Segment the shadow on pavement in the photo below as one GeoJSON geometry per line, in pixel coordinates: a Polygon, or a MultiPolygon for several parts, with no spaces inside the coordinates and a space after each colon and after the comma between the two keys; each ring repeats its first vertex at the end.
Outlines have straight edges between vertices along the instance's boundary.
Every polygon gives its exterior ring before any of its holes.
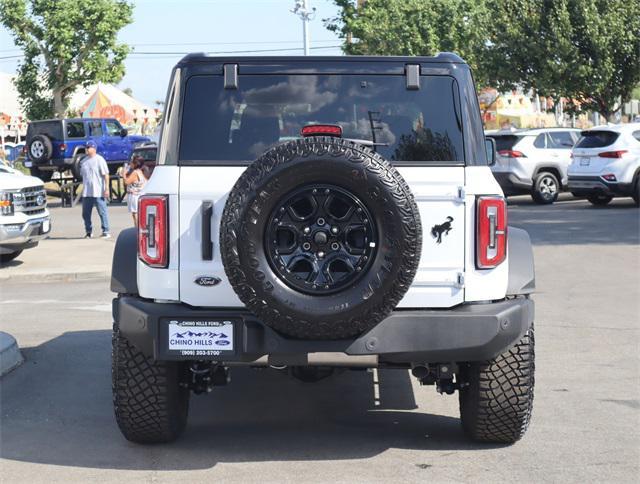
{"type": "Polygon", "coordinates": [[[0,262],[0,268],[16,267],[21,265],[24,263],[23,261],[18,259],[14,259],[14,260],[7,262],[0,262]]]}
{"type": "Polygon", "coordinates": [[[363,459],[377,455],[390,448],[427,450],[488,448],[471,443],[463,436],[458,418],[414,412],[416,405],[408,372],[403,370],[378,371],[380,404],[376,406],[371,372],[348,371],[314,384],[301,383],[273,370],[233,369],[231,385],[215,389],[210,395],[192,397],[188,428],[180,440],[168,445],[140,446],[127,442],[118,431],[113,415],[110,384],[110,331],[79,331],[66,333],[37,347],[23,348],[26,364],[1,380],[2,432],[1,458],[19,461],[89,468],[151,470],[208,469],[220,462],[363,459]]]}
{"type": "Polygon", "coordinates": [[[526,198],[509,199],[508,217],[510,225],[527,230],[533,243],[539,245],[576,245],[599,244],[613,245],[617,244],[636,245],[640,243],[640,212],[631,199],[614,199],[609,206],[596,207],[585,201],[571,200],[550,205],[538,205],[526,198]]]}

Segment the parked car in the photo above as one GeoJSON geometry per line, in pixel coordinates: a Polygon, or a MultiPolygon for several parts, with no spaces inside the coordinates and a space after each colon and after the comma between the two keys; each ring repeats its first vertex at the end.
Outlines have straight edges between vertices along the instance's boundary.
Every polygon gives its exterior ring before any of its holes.
{"type": "Polygon", "coordinates": [[[569,128],[539,128],[533,129],[490,131],[485,134],[495,140],[497,152],[497,161],[492,167],[492,171],[506,195],[530,194],[536,203],[545,204],[551,204],[557,199],[559,192],[567,189],[567,168],[571,161],[570,155],[571,149],[579,137],[580,130],[569,128]]]}
{"type": "Polygon", "coordinates": [[[47,199],[43,181],[34,177],[4,171],[7,167],[1,166],[0,171],[0,263],[6,263],[19,256],[23,250],[37,246],[39,241],[47,236],[51,229],[50,216],[47,207],[47,199]]]}
{"type": "Polygon", "coordinates": [[[139,144],[150,141],[147,136],[130,135],[115,118],[75,118],[34,121],[29,124],[26,137],[27,154],[26,167],[30,168],[32,175],[47,181],[51,179],[53,172],[70,169],[76,178],[80,178],[80,164],[85,155],[85,147],[88,140],[96,141],[98,153],[104,157],[110,168],[111,173],[115,174],[118,168],[129,159],[134,147],[139,144]]]}
{"type": "Polygon", "coordinates": [[[615,197],[633,197],[636,205],[640,205],[640,123],[600,126],[581,132],[582,136],[572,151],[572,162],[568,169],[569,181],[569,189],[575,196],[586,197],[593,205],[606,205],[615,197]]]}
{"type": "Polygon", "coordinates": [[[117,296],[113,302],[112,390],[117,423],[125,438],[138,443],[170,442],[185,429],[191,392],[198,394],[229,383],[228,372],[235,366],[276,368],[306,382],[318,381],[340,368],[381,368],[410,370],[420,383],[451,395],[459,390],[461,425],[469,437],[478,441],[512,443],[523,436],[531,417],[534,381],[534,301],[528,297],[535,287],[531,242],[526,232],[506,225],[507,204],[488,164],[495,156],[492,140],[485,140],[470,66],[453,53],[441,53],[434,57],[272,57],[220,58],[196,54],[184,57],[174,69],[168,91],[167,111],[155,171],[139,198],[139,227],[122,230],[115,246],[111,287],[117,296]]]}

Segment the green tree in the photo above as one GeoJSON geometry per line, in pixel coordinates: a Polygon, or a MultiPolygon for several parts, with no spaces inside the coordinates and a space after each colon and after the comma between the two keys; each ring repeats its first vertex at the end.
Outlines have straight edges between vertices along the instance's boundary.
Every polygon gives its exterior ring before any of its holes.
{"type": "Polygon", "coordinates": [[[484,0],[374,0],[360,1],[357,9],[352,0],[333,0],[340,10],[337,17],[324,20],[325,26],[345,40],[344,53],[352,55],[432,55],[441,51],[455,52],[466,60],[472,67],[475,75],[481,84],[488,82],[483,55],[487,37],[487,27],[490,17],[490,12],[484,0]]]}
{"type": "Polygon", "coordinates": [[[65,0],[0,0],[0,22],[12,33],[15,44],[23,50],[24,57],[19,65],[17,78],[15,83],[24,109],[29,119],[38,119],[55,116],[63,117],[67,108],[69,97],[78,86],[85,86],[99,81],[116,83],[124,76],[124,60],[129,52],[129,46],[117,42],[117,33],[132,21],[133,6],[124,0],[93,0],[89,1],[65,0]]]}
{"type": "Polygon", "coordinates": [[[357,9],[352,0],[333,0],[340,9],[337,18],[325,19],[325,26],[345,40],[344,51],[348,54],[413,55],[432,55],[439,51],[453,51],[462,56],[472,67],[479,87],[489,85],[501,91],[518,86],[558,98],[562,96],[578,102],[583,109],[596,110],[608,119],[624,102],[629,101],[633,88],[640,84],[640,0],[359,0],[357,9]]]}
{"type": "Polygon", "coordinates": [[[561,96],[578,101],[583,109],[596,111],[608,118],[630,99],[633,89],[640,81],[640,0],[499,0],[500,7],[497,11],[499,26],[508,21],[508,28],[495,32],[491,39],[493,60],[508,57],[510,67],[521,84],[526,87],[533,87],[543,94],[557,97],[561,96]]]}

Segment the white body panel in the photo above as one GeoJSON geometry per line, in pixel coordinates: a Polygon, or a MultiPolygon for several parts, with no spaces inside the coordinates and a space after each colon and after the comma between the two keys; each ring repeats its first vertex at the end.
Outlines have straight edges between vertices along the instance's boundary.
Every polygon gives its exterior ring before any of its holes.
{"type": "Polygon", "coordinates": [[[466,177],[466,201],[467,247],[465,253],[466,262],[465,283],[465,302],[497,300],[504,298],[506,293],[508,282],[508,270],[509,254],[504,262],[494,269],[488,270],[478,270],[475,266],[476,212],[475,196],[497,194],[502,194],[500,187],[495,179],[491,174],[490,168],[486,166],[465,167],[466,177]]]}
{"type": "MultiPolygon", "coordinates": [[[[447,308],[469,301],[502,299],[506,293],[508,270],[506,262],[494,270],[475,270],[475,195],[501,194],[500,188],[487,167],[402,167],[398,169],[409,184],[419,207],[423,229],[423,243],[421,260],[413,285],[399,304],[399,308],[447,308]],[[452,230],[442,237],[442,243],[438,244],[431,232],[433,226],[446,222],[448,217],[452,218],[452,230]]],[[[245,168],[241,167],[159,167],[145,189],[147,193],[170,193],[170,261],[168,269],[151,269],[138,261],[138,281],[141,296],[157,299],[178,300],[193,306],[210,307],[239,307],[243,306],[227,280],[221,260],[219,241],[219,225],[229,191],[245,168]],[[203,201],[212,201],[214,207],[212,225],[213,261],[202,261],[202,221],[201,208],[203,201]],[[215,286],[198,286],[194,281],[201,276],[213,276],[221,279],[221,283],[215,286]],[[179,181],[179,204],[176,195],[179,181]]]]}
{"type": "Polygon", "coordinates": [[[168,268],[164,269],[150,267],[138,260],[137,265],[137,283],[140,296],[158,300],[179,301],[179,266],[180,260],[178,256],[180,243],[179,234],[179,202],[178,195],[180,168],[175,166],[159,166],[154,169],[153,175],[143,189],[143,193],[154,194],[164,194],[169,195],[169,263],[168,268]]]}

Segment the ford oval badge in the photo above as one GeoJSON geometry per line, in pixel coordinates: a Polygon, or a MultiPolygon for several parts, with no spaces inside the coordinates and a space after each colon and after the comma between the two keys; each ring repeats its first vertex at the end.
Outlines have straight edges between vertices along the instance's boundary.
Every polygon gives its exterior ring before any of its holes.
{"type": "Polygon", "coordinates": [[[218,285],[221,281],[221,279],[217,277],[213,276],[198,276],[200,277],[196,278],[194,282],[200,286],[208,287],[209,286],[214,286],[218,285]]]}

